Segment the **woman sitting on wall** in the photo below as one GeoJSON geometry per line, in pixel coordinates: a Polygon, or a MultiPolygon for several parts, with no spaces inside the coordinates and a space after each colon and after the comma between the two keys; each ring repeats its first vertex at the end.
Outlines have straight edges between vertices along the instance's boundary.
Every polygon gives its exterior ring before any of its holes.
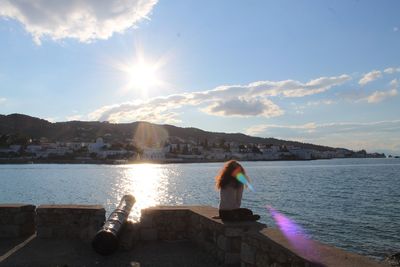
{"type": "Polygon", "coordinates": [[[240,208],[244,186],[236,177],[237,173],[241,173],[249,180],[245,173],[244,169],[236,160],[231,160],[226,162],[224,166],[216,177],[216,188],[220,190],[220,194],[219,215],[222,220],[227,221],[255,221],[261,218],[259,215],[254,215],[252,211],[248,209],[244,208],[240,208]]]}

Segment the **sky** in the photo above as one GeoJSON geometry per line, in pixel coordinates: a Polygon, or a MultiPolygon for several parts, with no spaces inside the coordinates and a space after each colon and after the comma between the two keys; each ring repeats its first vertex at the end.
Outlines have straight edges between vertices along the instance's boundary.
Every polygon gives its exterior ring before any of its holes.
{"type": "Polygon", "coordinates": [[[400,155],[400,97],[398,92],[400,80],[400,1],[353,1],[349,0],[327,1],[312,0],[282,1],[253,0],[249,1],[211,0],[198,1],[178,0],[33,0],[0,0],[0,114],[20,113],[42,118],[53,122],[73,120],[123,122],[144,121],[188,127],[194,127],[213,132],[245,133],[253,136],[270,137],[338,147],[400,155]]]}

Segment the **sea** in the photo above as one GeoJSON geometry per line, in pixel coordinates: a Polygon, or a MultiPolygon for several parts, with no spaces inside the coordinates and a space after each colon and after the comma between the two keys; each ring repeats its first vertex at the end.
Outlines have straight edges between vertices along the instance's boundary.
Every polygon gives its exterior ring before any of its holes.
{"type": "MultiPolygon", "coordinates": [[[[272,227],[277,227],[267,207],[271,207],[297,224],[313,239],[353,252],[379,260],[400,250],[400,159],[333,159],[309,161],[275,161],[241,162],[252,182],[255,191],[245,190],[241,207],[248,207],[261,216],[261,221],[272,227]]],[[[141,209],[158,205],[210,205],[218,208],[219,194],[215,189],[214,178],[224,163],[188,163],[186,164],[140,164],[118,165],[60,164],[42,164],[0,165],[0,203],[63,204],[103,204],[108,215],[116,206],[124,194],[133,194],[137,200],[129,217],[133,220],[139,220],[141,209]]]]}

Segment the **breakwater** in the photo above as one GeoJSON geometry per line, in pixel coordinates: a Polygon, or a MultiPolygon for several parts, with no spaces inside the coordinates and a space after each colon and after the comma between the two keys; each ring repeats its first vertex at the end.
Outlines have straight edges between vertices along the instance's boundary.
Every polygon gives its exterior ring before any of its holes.
{"type": "MultiPolygon", "coordinates": [[[[130,251],[144,242],[188,240],[197,245],[198,249],[205,250],[221,264],[234,264],[246,267],[263,266],[384,266],[366,257],[344,251],[309,239],[300,250],[293,242],[293,238],[289,239],[278,230],[257,222],[227,223],[213,217],[218,213],[217,209],[209,206],[159,206],[142,210],[141,218],[139,222],[128,221],[120,237],[120,248],[130,251]]],[[[96,232],[105,221],[105,209],[99,205],[43,205],[36,207],[32,205],[18,204],[2,204],[0,208],[0,238],[28,236],[36,232],[37,238],[44,239],[78,239],[89,246],[96,232]]]]}

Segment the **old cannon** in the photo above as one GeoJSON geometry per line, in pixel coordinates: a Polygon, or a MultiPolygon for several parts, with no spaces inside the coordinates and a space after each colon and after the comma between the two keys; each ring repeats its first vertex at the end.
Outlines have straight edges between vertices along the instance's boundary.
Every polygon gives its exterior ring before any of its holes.
{"type": "Polygon", "coordinates": [[[112,212],[103,226],[96,234],[92,242],[92,246],[96,252],[103,255],[107,255],[112,253],[118,248],[119,240],[119,236],[121,232],[122,227],[126,221],[129,215],[131,209],[135,202],[135,198],[131,195],[124,195],[116,209],[112,212]]]}

